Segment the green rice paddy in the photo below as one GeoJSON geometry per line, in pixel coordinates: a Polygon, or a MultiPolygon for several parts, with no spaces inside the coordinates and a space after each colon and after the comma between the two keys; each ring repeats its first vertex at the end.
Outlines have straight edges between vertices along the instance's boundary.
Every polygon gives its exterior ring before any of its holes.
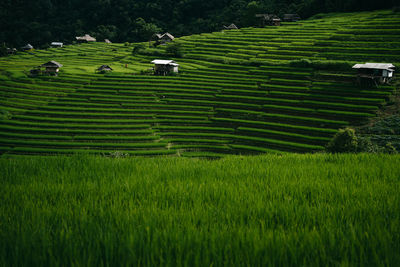
{"type": "Polygon", "coordinates": [[[229,156],[215,161],[172,157],[145,158],[141,157],[113,158],[77,154],[73,156],[42,157],[18,156],[0,158],[0,266],[396,266],[400,261],[400,179],[400,156],[361,154],[357,155],[297,154],[250,156],[229,156]]]}
{"type": "Polygon", "coordinates": [[[400,61],[399,36],[400,14],[390,11],[376,11],[350,14],[340,14],[292,23],[285,23],[280,27],[248,28],[187,36],[175,39],[182,47],[185,56],[175,59],[180,65],[179,76],[163,77],[145,74],[152,66],[149,62],[156,58],[174,59],[165,53],[165,46],[149,48],[132,55],[134,44],[112,44],[98,43],[75,45],[34,51],[0,59],[0,140],[1,154],[32,154],[49,155],[80,151],[91,153],[106,151],[118,151],[153,155],[156,150],[177,156],[203,155],[258,154],[268,151],[309,152],[321,151],[338,129],[351,125],[358,125],[375,116],[375,112],[385,103],[396,90],[394,86],[371,87],[357,84],[351,64],[367,62],[388,62],[399,65],[400,61]],[[30,68],[54,59],[64,65],[58,77],[41,76],[31,79],[27,74],[30,68]],[[110,74],[95,74],[95,68],[108,63],[115,71],[110,74]],[[137,124],[142,133],[121,130],[133,130],[137,124]],[[296,61],[309,63],[303,66],[295,65],[296,61]],[[146,146],[138,144],[138,140],[146,140],[146,146]],[[227,132],[220,132],[220,128],[228,128],[227,132]],[[254,128],[250,132],[242,128],[254,128]]]}

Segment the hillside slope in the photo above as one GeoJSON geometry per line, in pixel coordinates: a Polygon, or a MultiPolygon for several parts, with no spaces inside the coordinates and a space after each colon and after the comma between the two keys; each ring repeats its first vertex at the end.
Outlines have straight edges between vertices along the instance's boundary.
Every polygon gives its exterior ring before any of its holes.
{"type": "Polygon", "coordinates": [[[81,151],[112,154],[116,151],[136,155],[220,156],[226,154],[249,154],[271,152],[307,152],[323,150],[326,144],[339,128],[360,123],[372,117],[394,91],[394,86],[358,86],[351,67],[353,63],[376,62],[388,62],[400,66],[400,14],[389,11],[377,11],[348,14],[335,14],[296,23],[285,23],[280,27],[248,28],[182,37],[174,41],[181,44],[184,56],[175,59],[180,65],[180,75],[164,77],[145,74],[152,66],[149,62],[156,58],[173,58],[167,54],[165,46],[143,49],[132,55],[133,44],[110,44],[100,43],[76,45],[55,49],[39,50],[0,59],[0,108],[2,112],[0,123],[0,152],[14,154],[37,154],[70,153],[81,151]],[[64,65],[58,77],[41,76],[30,79],[26,74],[31,68],[53,59],[64,65]],[[110,64],[115,71],[111,74],[95,74],[94,70],[102,64],[110,64]]]}

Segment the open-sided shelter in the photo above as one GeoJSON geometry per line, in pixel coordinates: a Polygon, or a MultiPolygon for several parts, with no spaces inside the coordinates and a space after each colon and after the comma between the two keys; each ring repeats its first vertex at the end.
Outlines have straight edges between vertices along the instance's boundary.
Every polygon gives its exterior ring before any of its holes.
{"type": "Polygon", "coordinates": [[[163,60],[157,59],[150,62],[154,64],[154,74],[157,75],[165,75],[163,76],[173,73],[178,73],[178,70],[179,64],[172,60],[163,60]]]}
{"type": "Polygon", "coordinates": [[[63,47],[63,43],[61,42],[52,42],[51,45],[51,47],[58,48],[59,47],[63,47]]]}
{"type": "Polygon", "coordinates": [[[358,73],[358,79],[363,78],[367,78],[381,83],[385,83],[389,81],[393,78],[395,67],[393,64],[389,63],[367,63],[363,64],[356,64],[351,68],[356,69],[357,69],[358,73]]]}

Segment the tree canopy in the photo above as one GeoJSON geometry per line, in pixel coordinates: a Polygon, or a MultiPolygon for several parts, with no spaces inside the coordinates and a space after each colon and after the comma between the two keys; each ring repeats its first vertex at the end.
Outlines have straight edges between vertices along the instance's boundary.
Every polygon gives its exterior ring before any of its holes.
{"type": "Polygon", "coordinates": [[[0,43],[5,43],[11,46],[21,46],[29,42],[37,48],[53,41],[72,42],[75,36],[87,33],[95,37],[99,40],[107,38],[114,42],[129,42],[146,41],[153,33],[163,31],[171,32],[175,36],[189,35],[194,33],[207,32],[221,29],[222,25],[233,23],[241,27],[252,26],[256,23],[254,13],[273,13],[279,15],[286,13],[297,13],[304,18],[323,12],[336,12],[357,11],[392,8],[397,0],[378,1],[372,0],[263,0],[256,1],[244,0],[221,0],[217,1],[207,0],[99,0],[37,0],[29,4],[24,0],[1,0],[0,5],[0,43]]]}

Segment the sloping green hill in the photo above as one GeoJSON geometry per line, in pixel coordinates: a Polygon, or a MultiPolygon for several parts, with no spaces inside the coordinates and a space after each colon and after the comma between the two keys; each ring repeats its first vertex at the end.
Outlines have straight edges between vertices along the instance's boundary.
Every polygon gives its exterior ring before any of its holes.
{"type": "Polygon", "coordinates": [[[72,153],[78,151],[105,153],[121,152],[136,155],[220,156],[226,154],[250,154],[270,152],[303,152],[320,151],[340,127],[361,123],[372,116],[394,91],[394,86],[361,86],[356,83],[355,73],[351,69],[352,63],[385,62],[400,66],[400,14],[389,10],[349,14],[333,14],[295,23],[285,23],[280,27],[248,28],[189,36],[175,39],[182,47],[185,56],[175,59],[180,65],[180,75],[164,77],[145,74],[152,66],[149,61],[158,58],[173,59],[166,53],[166,46],[144,49],[132,56],[133,44],[112,44],[98,43],[66,46],[62,48],[34,51],[0,59],[0,108],[2,112],[0,123],[0,153],[33,154],[72,153]],[[64,65],[58,77],[41,76],[30,79],[26,74],[31,68],[53,59],[64,65]],[[95,74],[95,68],[108,63],[115,70],[111,75],[95,74]]]}

